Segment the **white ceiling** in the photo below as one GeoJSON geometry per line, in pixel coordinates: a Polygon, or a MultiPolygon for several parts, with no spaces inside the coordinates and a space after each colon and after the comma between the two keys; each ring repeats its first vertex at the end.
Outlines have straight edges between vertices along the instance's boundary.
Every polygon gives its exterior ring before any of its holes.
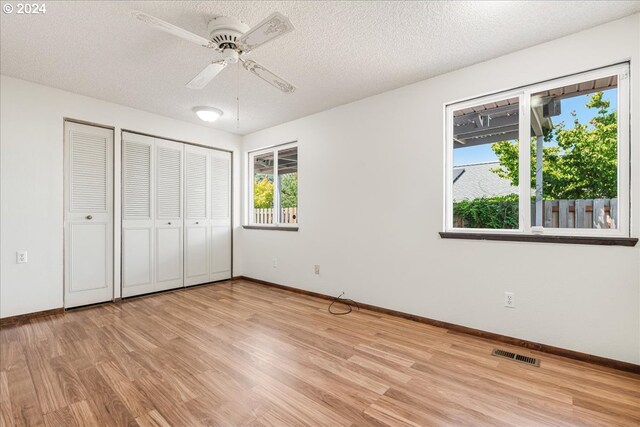
{"type": "Polygon", "coordinates": [[[1,73],[186,121],[202,124],[190,110],[195,105],[208,105],[221,108],[226,115],[211,127],[239,134],[245,134],[392,89],[572,33],[640,11],[640,1],[564,2],[355,2],[291,1],[287,2],[245,1],[206,2],[59,2],[47,1],[45,15],[1,14],[1,73]],[[241,127],[236,129],[236,70],[230,66],[201,92],[184,87],[217,53],[148,27],[130,16],[133,9],[140,10],[207,37],[207,21],[218,15],[237,16],[252,27],[273,11],[279,11],[290,18],[295,27],[294,31],[254,51],[250,56],[299,87],[293,95],[286,95],[243,70],[240,75],[241,127]]]}

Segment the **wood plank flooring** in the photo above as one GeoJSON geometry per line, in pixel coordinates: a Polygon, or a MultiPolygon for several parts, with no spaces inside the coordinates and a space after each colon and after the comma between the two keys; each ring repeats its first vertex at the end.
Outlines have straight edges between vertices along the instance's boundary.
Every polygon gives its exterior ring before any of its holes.
{"type": "Polygon", "coordinates": [[[640,376],[513,347],[362,309],[345,316],[331,316],[327,311],[327,301],[244,281],[236,281],[155,295],[31,320],[25,324],[3,328],[0,332],[0,426],[254,426],[438,426],[451,425],[530,426],[551,425],[640,426],[640,376]],[[541,358],[540,368],[503,360],[489,355],[495,346],[541,358]]]}

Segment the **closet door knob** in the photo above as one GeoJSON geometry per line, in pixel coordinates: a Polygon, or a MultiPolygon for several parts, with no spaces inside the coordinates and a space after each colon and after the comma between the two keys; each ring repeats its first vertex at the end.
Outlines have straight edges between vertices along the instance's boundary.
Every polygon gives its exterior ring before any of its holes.
{"type": "Polygon", "coordinates": [[[166,223],[169,225],[171,225],[171,222],[166,223]]]}
{"type": "Polygon", "coordinates": [[[86,215],[86,219],[91,220],[93,218],[92,215],[88,215],[87,217],[86,215]]]}
{"type": "Polygon", "coordinates": [[[198,225],[200,223],[196,221],[195,224],[198,225]]]}

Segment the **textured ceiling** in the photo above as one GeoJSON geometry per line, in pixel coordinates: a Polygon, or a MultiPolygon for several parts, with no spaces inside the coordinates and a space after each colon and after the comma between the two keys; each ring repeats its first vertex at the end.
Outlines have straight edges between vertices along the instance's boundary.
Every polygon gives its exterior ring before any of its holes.
{"type": "Polygon", "coordinates": [[[244,134],[304,116],[537,44],[640,11],[640,1],[568,2],[349,2],[291,1],[287,2],[237,1],[213,2],[48,2],[45,15],[1,14],[1,73],[186,121],[202,124],[190,110],[195,105],[211,105],[222,109],[225,115],[211,127],[244,134]],[[215,57],[216,53],[154,29],[131,17],[130,12],[135,8],[207,37],[207,21],[218,15],[237,16],[252,27],[273,11],[279,11],[290,18],[295,27],[294,31],[252,52],[251,57],[296,85],[299,89],[292,95],[285,95],[244,70],[240,70],[241,127],[235,128],[236,69],[230,65],[203,91],[188,90],[184,85],[215,57]]]}

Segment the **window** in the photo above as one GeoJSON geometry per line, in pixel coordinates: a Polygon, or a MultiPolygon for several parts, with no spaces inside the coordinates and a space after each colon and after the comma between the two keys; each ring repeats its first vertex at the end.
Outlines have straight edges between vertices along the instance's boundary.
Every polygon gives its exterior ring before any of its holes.
{"type": "Polygon", "coordinates": [[[629,67],[625,64],[534,85],[518,90],[449,105],[446,109],[446,198],[445,231],[488,233],[629,237],[629,67]]]}
{"type": "Polygon", "coordinates": [[[501,178],[498,172],[500,165],[498,158],[493,149],[497,143],[504,144],[505,150],[516,153],[515,157],[510,158],[510,166],[517,170],[519,166],[519,128],[520,96],[491,99],[453,110],[452,114],[453,128],[452,160],[453,164],[452,175],[453,228],[496,229],[519,229],[519,189],[506,179],[501,178]]]}
{"type": "Polygon", "coordinates": [[[267,149],[260,150],[249,153],[249,171],[251,179],[249,203],[249,225],[258,226],[269,226],[296,227],[298,223],[298,147],[294,144],[287,144],[267,149]]]}

